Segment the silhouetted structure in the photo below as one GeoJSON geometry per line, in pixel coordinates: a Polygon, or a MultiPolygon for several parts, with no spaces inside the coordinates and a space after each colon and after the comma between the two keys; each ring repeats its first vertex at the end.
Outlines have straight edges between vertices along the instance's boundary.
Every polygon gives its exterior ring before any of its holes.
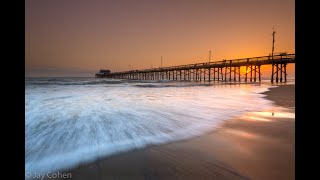
{"type": "Polygon", "coordinates": [[[95,77],[100,78],[101,78],[105,77],[111,73],[111,71],[109,70],[103,70],[103,69],[98,72],[100,73],[96,73],[95,76],[95,77]]]}
{"type": "Polygon", "coordinates": [[[245,82],[249,81],[254,82],[258,81],[261,82],[261,73],[260,69],[262,65],[272,65],[272,69],[271,82],[274,82],[274,78],[276,82],[287,82],[287,74],[286,67],[288,63],[295,63],[295,54],[280,53],[273,56],[265,56],[248,58],[218,61],[214,62],[201,63],[184,65],[176,66],[155,68],[139,70],[133,70],[121,72],[115,72],[108,74],[102,77],[123,79],[144,80],[177,80],[200,81],[227,81],[232,82],[241,81],[240,67],[245,65],[246,69],[245,78],[244,77],[245,82]]]}

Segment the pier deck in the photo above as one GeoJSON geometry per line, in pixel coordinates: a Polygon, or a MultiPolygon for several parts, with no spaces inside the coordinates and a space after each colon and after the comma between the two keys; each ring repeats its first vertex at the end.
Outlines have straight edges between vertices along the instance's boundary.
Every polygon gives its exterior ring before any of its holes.
{"type": "Polygon", "coordinates": [[[145,80],[176,80],[209,81],[241,81],[241,74],[240,67],[246,67],[246,73],[243,74],[245,82],[249,81],[254,82],[258,81],[261,82],[261,73],[260,69],[262,65],[272,65],[271,82],[287,82],[287,74],[286,67],[288,63],[295,63],[295,54],[280,54],[282,55],[266,56],[256,57],[226,60],[183,65],[175,66],[154,68],[138,70],[134,70],[119,72],[113,72],[101,77],[112,78],[124,79],[145,80]]]}

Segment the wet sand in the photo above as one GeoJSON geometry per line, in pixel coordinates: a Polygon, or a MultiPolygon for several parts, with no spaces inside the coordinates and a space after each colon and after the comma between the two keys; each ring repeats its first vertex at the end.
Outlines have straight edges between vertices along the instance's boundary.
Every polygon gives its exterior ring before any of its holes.
{"type": "MultiPolygon", "coordinates": [[[[222,127],[212,133],[187,140],[170,143],[162,145],[150,146],[146,148],[125,153],[101,159],[93,163],[83,165],[69,171],[72,175],[72,179],[88,179],[92,180],[101,179],[211,179],[224,180],[235,179],[280,180],[288,180],[295,179],[295,121],[294,117],[280,118],[283,113],[282,109],[273,108],[261,114],[249,114],[243,117],[235,118],[225,122],[222,127]]],[[[265,93],[267,99],[274,101],[276,105],[289,108],[284,113],[294,113],[294,92],[295,85],[281,85],[280,87],[272,88],[271,91],[265,93]]]]}

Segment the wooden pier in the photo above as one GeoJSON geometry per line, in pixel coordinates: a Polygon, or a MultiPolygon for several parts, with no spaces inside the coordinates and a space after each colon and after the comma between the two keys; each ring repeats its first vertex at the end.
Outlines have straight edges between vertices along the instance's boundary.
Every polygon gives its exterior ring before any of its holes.
{"type": "Polygon", "coordinates": [[[288,63],[295,63],[295,54],[286,54],[286,53],[277,55],[246,58],[238,59],[226,60],[183,65],[167,67],[163,67],[147,69],[137,70],[133,70],[121,72],[113,72],[101,77],[122,79],[141,80],[165,80],[198,81],[209,81],[241,82],[241,73],[240,68],[245,67],[247,72],[243,74],[245,82],[261,82],[261,75],[262,75],[260,70],[262,65],[272,65],[271,82],[287,82],[287,73],[286,69],[288,63]]]}

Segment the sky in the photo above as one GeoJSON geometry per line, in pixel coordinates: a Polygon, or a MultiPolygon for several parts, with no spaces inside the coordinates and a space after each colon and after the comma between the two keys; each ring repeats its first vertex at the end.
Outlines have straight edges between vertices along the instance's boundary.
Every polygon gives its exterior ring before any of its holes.
{"type": "MultiPolygon", "coordinates": [[[[113,71],[125,71],[130,69],[143,69],[160,67],[162,58],[162,66],[167,66],[206,62],[209,58],[209,50],[211,49],[211,61],[219,61],[223,59],[234,59],[269,55],[272,50],[272,35],[273,27],[276,32],[275,37],[275,52],[282,52],[295,53],[295,0],[290,0],[25,0],[25,64],[26,76],[56,77],[61,76],[92,76],[101,69],[109,69],[113,71]]],[[[294,73],[294,66],[289,66],[288,73],[294,73]]]]}

